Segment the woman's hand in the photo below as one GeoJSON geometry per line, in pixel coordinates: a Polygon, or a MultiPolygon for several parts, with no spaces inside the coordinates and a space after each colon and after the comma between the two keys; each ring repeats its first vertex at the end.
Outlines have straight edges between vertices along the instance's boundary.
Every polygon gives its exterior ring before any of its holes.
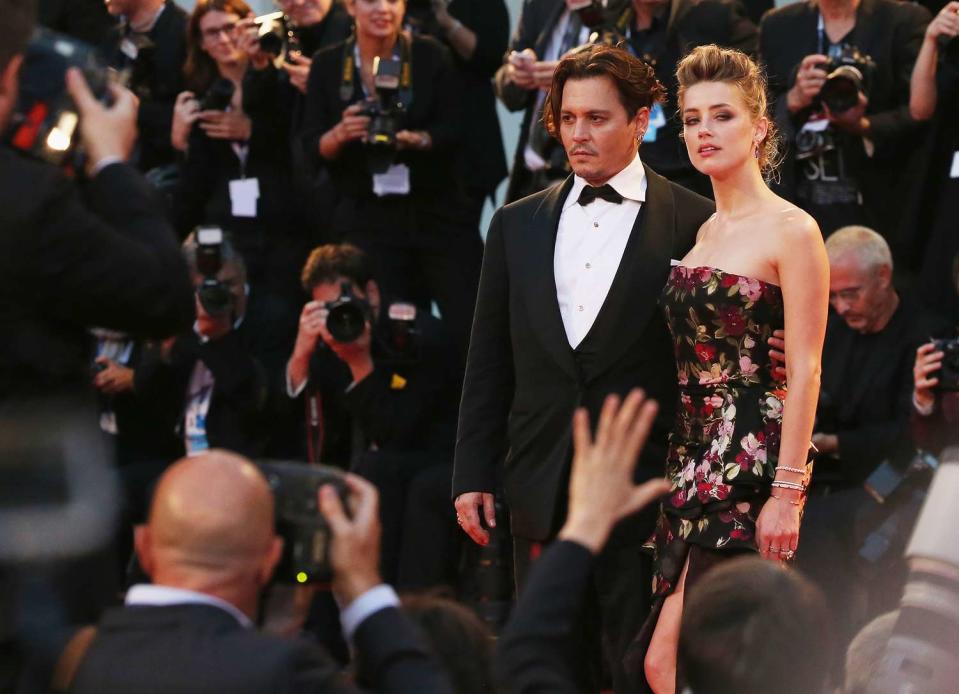
{"type": "Polygon", "coordinates": [[[333,128],[337,141],[342,145],[357,140],[361,140],[366,138],[370,123],[370,117],[362,114],[366,104],[358,103],[347,107],[343,112],[341,121],[333,128]]]}
{"type": "Polygon", "coordinates": [[[935,403],[935,394],[933,389],[940,381],[931,375],[941,370],[944,353],[936,350],[934,343],[930,342],[919,347],[917,351],[914,367],[914,391],[913,396],[916,403],[925,409],[933,407],[935,403]]]}
{"type": "Polygon", "coordinates": [[[253,68],[257,70],[265,69],[272,60],[272,56],[262,51],[260,45],[258,27],[255,23],[252,13],[237,23],[235,37],[238,48],[246,54],[253,68]]]}
{"type": "Polygon", "coordinates": [[[800,522],[800,495],[795,491],[775,488],[775,496],[771,496],[763,506],[756,523],[756,542],[761,556],[765,559],[778,561],[791,558],[798,546],[800,522]]]}
{"type": "Polygon", "coordinates": [[[956,37],[959,33],[959,2],[953,1],[944,6],[927,27],[925,35],[926,40],[932,41],[936,41],[942,36],[950,38],[956,37]]]}
{"type": "Polygon", "coordinates": [[[202,111],[197,115],[200,122],[199,127],[212,139],[235,141],[246,141],[250,139],[252,132],[252,120],[241,111],[237,109],[228,111],[202,111]]]}
{"type": "Polygon", "coordinates": [[[177,96],[175,101],[171,131],[171,144],[177,151],[184,152],[187,148],[190,132],[194,123],[199,119],[200,111],[199,102],[191,91],[184,91],[177,96]]]}

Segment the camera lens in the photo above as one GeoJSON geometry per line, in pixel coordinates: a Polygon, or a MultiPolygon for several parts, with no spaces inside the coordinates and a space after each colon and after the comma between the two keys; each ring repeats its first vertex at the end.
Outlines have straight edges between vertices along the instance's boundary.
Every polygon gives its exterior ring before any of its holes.
{"type": "Polygon", "coordinates": [[[344,302],[330,309],[326,324],[331,336],[340,343],[348,343],[357,340],[362,334],[365,328],[366,316],[362,307],[352,302],[344,302]]]}
{"type": "Polygon", "coordinates": [[[832,113],[842,113],[857,105],[863,81],[862,73],[857,69],[847,65],[839,67],[828,76],[820,91],[820,98],[832,113]]]}
{"type": "Polygon", "coordinates": [[[211,316],[217,317],[229,314],[233,307],[233,297],[228,288],[216,280],[206,279],[197,291],[198,298],[204,310],[211,316]]]}

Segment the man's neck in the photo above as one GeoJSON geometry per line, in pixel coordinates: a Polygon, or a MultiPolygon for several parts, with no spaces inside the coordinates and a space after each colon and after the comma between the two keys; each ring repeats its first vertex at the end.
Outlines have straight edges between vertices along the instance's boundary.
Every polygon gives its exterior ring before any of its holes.
{"type": "Polygon", "coordinates": [[[632,5],[634,16],[634,23],[633,28],[639,31],[644,31],[649,29],[656,18],[663,16],[669,6],[669,2],[659,3],[653,3],[642,0],[633,0],[632,5]]]}
{"type": "Polygon", "coordinates": [[[156,16],[165,3],[165,0],[144,0],[137,8],[126,17],[130,27],[135,31],[147,31],[151,29],[153,21],[156,16]]]}
{"type": "Polygon", "coordinates": [[[855,18],[856,12],[861,0],[818,0],[819,10],[825,22],[836,22],[853,19],[855,18]]]}
{"type": "Polygon", "coordinates": [[[877,318],[875,324],[871,326],[864,332],[868,334],[880,333],[886,329],[898,309],[900,305],[900,299],[897,292],[894,288],[889,288],[890,295],[887,300],[883,305],[883,309],[877,318]]]}
{"type": "Polygon", "coordinates": [[[258,591],[251,591],[240,585],[238,581],[226,577],[213,574],[202,573],[171,569],[167,571],[158,570],[151,578],[154,584],[198,593],[216,598],[232,605],[252,620],[256,621],[258,609],[259,595],[258,591]]]}

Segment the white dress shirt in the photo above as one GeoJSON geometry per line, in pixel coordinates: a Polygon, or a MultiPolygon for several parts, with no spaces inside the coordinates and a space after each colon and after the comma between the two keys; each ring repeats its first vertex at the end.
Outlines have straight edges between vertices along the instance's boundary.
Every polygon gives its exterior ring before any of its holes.
{"type": "Polygon", "coordinates": [[[576,202],[587,182],[577,175],[564,205],[558,227],[554,256],[554,274],[560,312],[570,346],[576,348],[590,330],[607,296],[646,194],[647,182],[643,166],[638,153],[631,163],[607,183],[625,199],[619,205],[599,198],[584,207],[576,202]]]}

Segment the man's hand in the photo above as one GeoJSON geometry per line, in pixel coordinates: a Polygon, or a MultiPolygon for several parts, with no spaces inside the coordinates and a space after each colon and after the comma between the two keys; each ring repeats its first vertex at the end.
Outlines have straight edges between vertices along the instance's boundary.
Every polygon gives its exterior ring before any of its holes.
{"type": "Polygon", "coordinates": [[[934,388],[939,382],[938,378],[932,375],[941,369],[944,352],[936,350],[935,344],[930,342],[919,347],[917,351],[914,367],[914,399],[916,403],[925,409],[929,409],[935,405],[935,395],[934,388]]]}
{"type": "Polygon", "coordinates": [[[298,52],[290,55],[288,59],[283,61],[282,66],[289,76],[290,82],[295,88],[305,95],[307,92],[307,83],[312,62],[310,58],[304,56],[298,52]]]}
{"type": "Polygon", "coordinates": [[[317,339],[321,339],[334,353],[343,362],[350,368],[355,383],[361,381],[373,371],[374,366],[371,353],[371,327],[368,320],[365,324],[363,333],[353,342],[344,343],[337,341],[327,329],[328,309],[320,302],[313,301],[306,304],[301,314],[299,330],[290,364],[290,376],[295,385],[298,381],[297,377],[303,366],[307,368],[311,356],[316,347],[317,339]]]}
{"type": "Polygon", "coordinates": [[[839,114],[833,114],[825,104],[823,104],[823,110],[829,121],[835,125],[840,129],[854,135],[864,135],[868,132],[869,126],[869,122],[865,115],[865,111],[868,104],[868,98],[861,92],[859,92],[857,105],[850,108],[839,114]]]}
{"type": "Polygon", "coordinates": [[[113,158],[123,161],[128,159],[136,141],[137,135],[136,123],[138,107],[138,101],[132,92],[113,83],[107,85],[114,102],[112,106],[106,107],[95,98],[81,72],[76,68],[69,68],[66,74],[66,87],[77,107],[80,118],[80,131],[83,144],[88,155],[88,172],[92,172],[98,163],[113,158]]]}
{"type": "Polygon", "coordinates": [[[528,48],[520,52],[513,51],[509,55],[507,61],[507,80],[512,83],[521,88],[529,90],[537,88],[534,72],[534,66],[537,62],[537,55],[532,49],[528,48]]]}
{"type": "Polygon", "coordinates": [[[463,529],[476,544],[486,546],[489,542],[489,533],[480,523],[480,507],[482,511],[487,527],[492,528],[496,527],[495,508],[495,498],[493,494],[484,492],[468,492],[458,495],[454,503],[457,515],[457,521],[463,529]]]}
{"type": "Polygon", "coordinates": [[[620,407],[620,399],[614,395],[608,396],[602,409],[594,438],[590,435],[589,416],[583,407],[576,411],[573,422],[574,459],[571,472],[568,516],[558,538],[581,543],[596,555],[601,551],[617,522],[641,509],[669,491],[670,484],[663,479],[651,480],[638,486],[633,483],[633,474],[638,457],[647,439],[658,409],[655,401],[646,400],[643,391],[632,390],[620,407]]]}
{"type": "Polygon", "coordinates": [[[554,73],[560,61],[539,61],[533,64],[533,78],[535,86],[540,89],[547,89],[551,87],[554,73]]]}
{"type": "Polygon", "coordinates": [[[326,485],[319,489],[318,498],[320,511],[331,528],[332,538],[329,555],[334,575],[332,588],[342,610],[361,595],[382,582],[379,571],[380,537],[381,531],[378,513],[378,494],[376,488],[364,479],[352,474],[345,474],[345,481],[350,497],[351,519],[347,514],[334,487],[326,485]]]}
{"type": "Polygon", "coordinates": [[[815,432],[812,437],[812,443],[818,452],[823,455],[838,456],[839,450],[839,440],[837,434],[829,434],[821,432],[815,432]]]}
{"type": "Polygon", "coordinates": [[[937,42],[940,36],[951,38],[959,35],[959,3],[954,0],[945,5],[927,27],[925,37],[927,41],[937,42]]]}
{"type": "Polygon", "coordinates": [[[95,363],[106,367],[96,373],[94,380],[94,387],[105,394],[112,395],[134,391],[134,370],[123,366],[104,356],[96,357],[95,363]]]}
{"type": "Polygon", "coordinates": [[[792,112],[797,112],[812,105],[826,80],[827,74],[820,66],[828,61],[828,57],[821,54],[812,54],[803,58],[798,69],[795,83],[787,94],[787,101],[788,109],[792,112]]]}
{"type": "Polygon", "coordinates": [[[252,132],[252,122],[248,116],[238,109],[228,111],[202,111],[196,116],[200,122],[199,127],[212,139],[244,142],[250,139],[252,132]]]}
{"type": "Polygon", "coordinates": [[[774,331],[772,336],[766,342],[770,346],[769,355],[770,359],[773,364],[773,376],[785,381],[786,375],[785,333],[782,329],[774,331]]]}

